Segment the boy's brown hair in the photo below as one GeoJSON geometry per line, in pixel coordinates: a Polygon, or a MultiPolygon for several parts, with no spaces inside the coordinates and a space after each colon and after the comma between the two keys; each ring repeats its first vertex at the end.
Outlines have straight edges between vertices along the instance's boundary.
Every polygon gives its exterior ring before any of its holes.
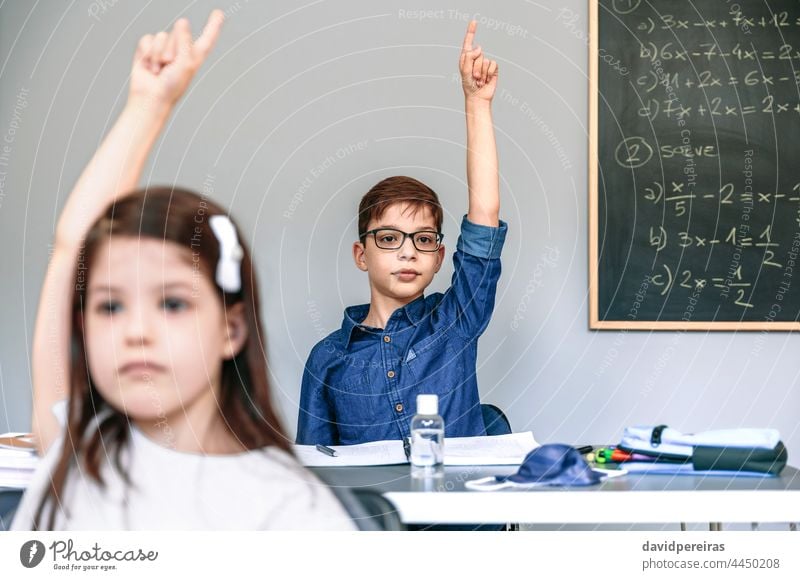
{"type": "Polygon", "coordinates": [[[379,220],[388,207],[396,203],[408,204],[411,209],[415,212],[427,207],[432,213],[436,226],[436,231],[441,232],[443,217],[443,211],[437,195],[432,189],[423,183],[413,178],[405,176],[394,176],[385,179],[373,186],[363,197],[359,205],[358,220],[358,227],[359,239],[363,238],[371,219],[379,220]]]}

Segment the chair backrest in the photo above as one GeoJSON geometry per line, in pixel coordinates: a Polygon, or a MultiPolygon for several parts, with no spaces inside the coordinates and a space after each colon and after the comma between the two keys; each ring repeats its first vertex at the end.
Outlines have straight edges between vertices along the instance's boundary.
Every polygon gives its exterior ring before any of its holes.
{"type": "Polygon", "coordinates": [[[0,531],[4,531],[9,530],[15,513],[23,495],[23,490],[18,490],[4,489],[0,491],[0,531]]]}
{"type": "Polygon", "coordinates": [[[481,404],[481,409],[484,422],[486,429],[487,435],[503,435],[512,433],[510,422],[506,416],[500,408],[492,404],[481,404]]]}
{"type": "MultiPolygon", "coordinates": [[[[360,530],[371,531],[401,531],[406,529],[399,516],[393,504],[379,493],[368,488],[354,489],[343,487],[328,486],[338,499],[360,530]]],[[[15,513],[23,494],[22,490],[1,490],[0,495],[0,532],[9,530],[15,513]]]]}
{"type": "Polygon", "coordinates": [[[367,488],[352,488],[330,485],[329,488],[343,506],[359,529],[363,531],[402,531],[407,529],[403,523],[394,505],[377,491],[367,488]]]}

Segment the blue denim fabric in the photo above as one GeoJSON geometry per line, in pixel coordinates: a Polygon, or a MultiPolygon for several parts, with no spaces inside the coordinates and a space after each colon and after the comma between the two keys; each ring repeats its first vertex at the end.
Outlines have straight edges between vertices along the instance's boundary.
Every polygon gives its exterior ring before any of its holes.
{"type": "Polygon", "coordinates": [[[445,436],[452,437],[485,435],[476,377],[477,342],[490,320],[501,270],[500,255],[507,232],[507,224],[501,221],[498,228],[470,223],[465,216],[461,225],[461,232],[453,258],[455,268],[451,287],[445,292],[422,296],[394,312],[383,330],[360,325],[369,311],[369,304],[346,308],[342,327],[315,345],[308,358],[302,382],[297,440],[301,444],[349,445],[371,441],[399,439],[409,435],[409,422],[415,413],[417,394],[438,394],[439,410],[445,421],[445,436]]]}

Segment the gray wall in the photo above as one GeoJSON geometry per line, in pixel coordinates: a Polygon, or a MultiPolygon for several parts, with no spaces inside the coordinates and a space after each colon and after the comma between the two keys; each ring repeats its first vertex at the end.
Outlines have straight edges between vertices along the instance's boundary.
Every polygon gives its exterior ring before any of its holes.
{"type": "MultiPolygon", "coordinates": [[[[175,114],[146,171],[144,180],[209,190],[238,217],[254,250],[261,280],[273,386],[286,423],[293,433],[303,362],[314,342],[340,324],[343,307],[368,300],[367,277],[353,267],[349,247],[355,236],[355,212],[360,195],[381,177],[407,173],[425,181],[441,194],[446,209],[445,238],[452,250],[466,202],[463,101],[456,75],[459,46],[468,17],[478,12],[483,21],[478,40],[500,62],[501,78],[495,109],[502,173],[503,218],[511,224],[494,319],[481,341],[479,371],[482,398],[506,409],[516,430],[531,429],[539,441],[614,442],[630,423],[665,423],[686,431],[743,426],[778,427],[790,450],[800,446],[798,368],[793,334],[629,332],[590,332],[587,327],[587,1],[571,0],[557,4],[532,1],[394,4],[386,2],[240,2],[217,4],[230,15],[218,47],[175,114]],[[422,7],[442,10],[426,20],[413,19],[408,11],[422,7]],[[566,22],[562,7],[580,15],[566,22]]],[[[126,0],[99,2],[5,2],[0,9],[0,139],[11,138],[8,167],[0,165],[0,270],[0,410],[0,430],[29,428],[31,334],[55,220],[72,185],[123,104],[132,51],[139,36],[165,27],[178,16],[188,15],[197,29],[213,5],[209,2],[138,3],[126,0]]],[[[445,290],[452,270],[449,266],[436,278],[431,291],[445,290]]]]}

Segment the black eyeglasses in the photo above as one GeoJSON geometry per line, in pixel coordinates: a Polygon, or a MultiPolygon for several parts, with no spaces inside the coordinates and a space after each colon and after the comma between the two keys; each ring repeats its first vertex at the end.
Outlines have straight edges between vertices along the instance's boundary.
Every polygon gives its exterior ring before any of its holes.
{"type": "Polygon", "coordinates": [[[406,238],[410,237],[414,246],[418,251],[425,252],[434,252],[439,249],[443,238],[443,234],[432,230],[426,230],[408,233],[396,229],[386,228],[378,228],[366,232],[360,237],[363,239],[369,235],[373,235],[378,248],[390,250],[396,250],[401,248],[405,242],[406,238]]]}

